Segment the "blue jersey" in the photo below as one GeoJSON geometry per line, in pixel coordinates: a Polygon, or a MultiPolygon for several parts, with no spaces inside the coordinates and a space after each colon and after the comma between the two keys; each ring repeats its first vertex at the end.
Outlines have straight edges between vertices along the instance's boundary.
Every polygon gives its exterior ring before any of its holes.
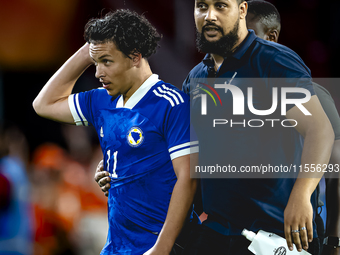
{"type": "Polygon", "coordinates": [[[172,164],[172,160],[178,157],[190,154],[190,129],[189,97],[173,86],[158,79],[158,75],[151,75],[129,99],[124,106],[122,96],[114,99],[103,89],[97,89],[69,96],[69,104],[72,114],[77,125],[93,125],[98,134],[104,157],[104,167],[111,175],[111,187],[109,191],[108,206],[109,230],[106,244],[101,254],[142,254],[153,246],[165,220],[173,188],[177,179],[172,164]]]}

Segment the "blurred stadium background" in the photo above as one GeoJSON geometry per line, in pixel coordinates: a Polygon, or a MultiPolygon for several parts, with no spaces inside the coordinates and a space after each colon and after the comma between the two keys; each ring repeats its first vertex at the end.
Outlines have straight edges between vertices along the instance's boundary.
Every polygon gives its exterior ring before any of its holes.
{"type": "MultiPolygon", "coordinates": [[[[32,101],[49,78],[83,43],[83,29],[88,19],[118,8],[129,8],[145,15],[163,36],[160,49],[150,60],[152,69],[164,80],[180,88],[187,74],[204,56],[195,49],[195,32],[193,16],[193,1],[185,0],[149,1],[125,0],[0,0],[0,123],[6,123],[10,128],[3,132],[3,140],[0,146],[7,147],[10,156],[14,158],[13,167],[19,167],[27,179],[28,192],[27,205],[22,217],[28,218],[32,231],[32,241],[22,253],[2,253],[1,240],[6,238],[0,234],[0,254],[34,254],[38,255],[53,254],[98,254],[106,238],[106,200],[94,182],[93,177],[96,165],[102,157],[94,130],[90,128],[84,129],[60,124],[41,118],[34,113],[32,106],[32,101]]],[[[335,78],[339,76],[337,63],[340,56],[340,35],[337,30],[340,23],[340,2],[334,2],[330,6],[326,1],[316,0],[270,0],[280,12],[283,26],[279,41],[297,52],[311,70],[313,77],[322,77],[335,78]]],[[[76,84],[75,91],[87,90],[101,86],[94,76],[94,68],[89,68],[76,84]]],[[[331,93],[340,110],[340,89],[337,84],[323,84],[331,93]]],[[[11,185],[13,189],[19,189],[20,183],[11,185]]]]}

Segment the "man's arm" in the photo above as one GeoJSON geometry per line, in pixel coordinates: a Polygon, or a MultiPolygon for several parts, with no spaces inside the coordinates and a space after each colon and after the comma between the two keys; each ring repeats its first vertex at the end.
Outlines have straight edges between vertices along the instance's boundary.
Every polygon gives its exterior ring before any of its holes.
{"type": "Polygon", "coordinates": [[[63,65],[48,81],[33,102],[33,106],[37,114],[45,118],[66,123],[74,124],[74,121],[68,105],[68,97],[72,92],[72,90],[77,80],[80,76],[93,62],[89,55],[89,46],[87,43],[80,48],[77,52],[66,61],[63,65]]]}
{"type": "Polygon", "coordinates": [[[185,220],[191,207],[193,199],[196,189],[197,183],[196,179],[190,179],[190,157],[196,157],[198,154],[192,154],[190,155],[182,156],[174,159],[172,162],[177,177],[177,181],[174,187],[169,206],[166,219],[155,245],[148,251],[143,255],[154,255],[158,254],[162,255],[170,253],[175,241],[181,230],[185,220]]]}
{"type": "Polygon", "coordinates": [[[294,242],[298,250],[308,248],[308,241],[311,242],[313,237],[313,223],[312,225],[313,213],[312,206],[310,202],[311,196],[323,174],[316,171],[312,173],[304,166],[313,164],[318,165],[328,164],[334,140],[334,133],[330,123],[322,108],[318,99],[316,96],[312,96],[310,100],[303,106],[313,115],[304,115],[296,106],[289,110],[286,115],[286,119],[294,119],[299,123],[295,128],[304,138],[304,143],[301,160],[302,169],[307,171],[304,173],[300,173],[293,187],[288,203],[284,212],[284,231],[288,247],[292,250],[294,242]],[[298,230],[301,232],[292,233],[292,230],[298,230]],[[306,230],[301,230],[301,228],[306,228],[306,230]]]}

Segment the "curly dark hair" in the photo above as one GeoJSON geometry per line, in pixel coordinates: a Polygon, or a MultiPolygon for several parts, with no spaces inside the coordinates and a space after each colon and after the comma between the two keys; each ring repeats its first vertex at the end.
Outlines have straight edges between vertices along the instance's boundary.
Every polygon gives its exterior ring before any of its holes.
{"type": "Polygon", "coordinates": [[[116,47],[128,57],[130,54],[139,53],[141,54],[143,58],[147,58],[154,54],[159,46],[159,42],[161,37],[156,30],[143,15],[138,15],[136,12],[125,9],[121,9],[114,12],[109,12],[102,18],[96,18],[89,20],[85,26],[84,37],[87,42],[95,44],[104,43],[111,41],[115,43],[116,47]]]}

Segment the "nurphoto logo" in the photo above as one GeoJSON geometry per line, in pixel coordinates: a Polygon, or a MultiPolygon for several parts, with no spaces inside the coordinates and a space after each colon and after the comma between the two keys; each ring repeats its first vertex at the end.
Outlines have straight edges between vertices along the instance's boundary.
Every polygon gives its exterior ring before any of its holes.
{"type": "MultiPolygon", "coordinates": [[[[201,116],[209,115],[208,108],[208,100],[213,100],[215,107],[224,107],[226,110],[228,106],[224,105],[223,99],[227,95],[232,97],[227,100],[232,102],[232,116],[244,116],[246,111],[251,113],[254,116],[267,116],[268,118],[254,119],[255,118],[241,120],[237,122],[232,119],[218,118],[213,119],[213,126],[230,124],[230,127],[236,126],[261,127],[266,124],[274,127],[276,122],[280,123],[282,127],[294,127],[298,124],[296,120],[283,118],[284,119],[272,118],[268,117],[278,110],[279,106],[281,116],[286,116],[288,109],[289,111],[288,105],[295,106],[305,115],[311,115],[311,113],[302,105],[311,99],[311,94],[308,89],[301,87],[271,87],[266,90],[267,94],[263,95],[270,103],[270,107],[263,109],[256,109],[256,99],[254,96],[254,90],[258,89],[256,80],[253,85],[248,80],[248,85],[242,89],[238,86],[231,84],[237,74],[236,72],[229,82],[219,83],[218,82],[213,85],[210,85],[204,82],[196,81],[194,88],[192,91],[193,100],[200,98],[200,112],[201,116]],[[300,95],[299,98],[290,98],[291,94],[300,95]]],[[[212,109],[209,109],[210,112],[216,110],[212,109]]]]}

